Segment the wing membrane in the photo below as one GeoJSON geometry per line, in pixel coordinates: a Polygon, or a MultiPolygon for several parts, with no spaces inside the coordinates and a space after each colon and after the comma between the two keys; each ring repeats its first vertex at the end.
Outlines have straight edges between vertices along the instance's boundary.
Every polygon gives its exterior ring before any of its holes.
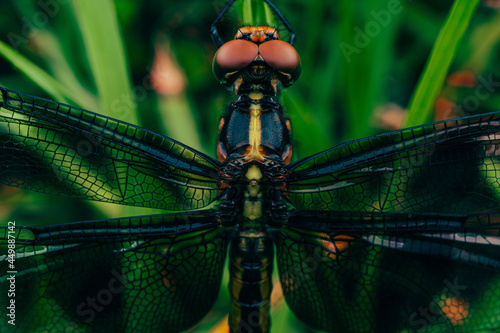
{"type": "MultiPolygon", "coordinates": [[[[15,257],[16,281],[16,322],[15,331],[56,331],[60,332],[75,331],[95,332],[110,331],[137,332],[163,332],[167,329],[173,332],[179,332],[192,326],[210,310],[218,294],[227,247],[226,229],[215,223],[212,211],[184,214],[172,214],[75,223],[43,227],[15,229],[16,249],[15,257]]],[[[0,283],[8,290],[9,256],[0,257],[0,264],[5,275],[0,277],[0,283]]],[[[2,228],[0,238],[2,253],[6,254],[9,241],[9,229],[2,228]]],[[[0,331],[7,331],[12,327],[2,320],[0,331]]],[[[8,297],[1,297],[2,306],[8,306],[8,297]]]]}
{"type": "Polygon", "coordinates": [[[498,157],[500,153],[500,111],[479,116],[468,117],[426,125],[350,142],[294,163],[288,167],[289,173],[286,194],[298,210],[324,210],[374,212],[378,211],[393,212],[470,213],[499,208],[499,190],[498,157]]]}
{"type": "Polygon", "coordinates": [[[168,138],[135,126],[80,109],[0,88],[0,183],[34,191],[100,201],[173,210],[181,210],[205,207],[217,197],[217,183],[219,164],[216,160],[168,138]]]}
{"type": "Polygon", "coordinates": [[[277,258],[281,282],[287,303],[296,315],[310,325],[331,332],[357,331],[362,332],[392,332],[409,331],[430,332],[464,332],[496,330],[500,325],[500,229],[498,213],[462,216],[456,215],[373,213],[369,215],[357,212],[350,214],[329,212],[318,218],[317,214],[303,214],[292,217],[289,224],[276,231],[277,258]]]}

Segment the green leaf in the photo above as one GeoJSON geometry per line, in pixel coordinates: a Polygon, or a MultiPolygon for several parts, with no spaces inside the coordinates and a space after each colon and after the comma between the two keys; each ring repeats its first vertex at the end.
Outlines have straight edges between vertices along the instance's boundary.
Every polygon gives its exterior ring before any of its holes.
{"type": "Polygon", "coordinates": [[[405,123],[404,127],[415,126],[427,122],[431,117],[435,101],[441,90],[447,74],[454,58],[459,44],[480,0],[456,0],[453,5],[435,43],[430,56],[409,105],[409,113],[405,123]]]}
{"type": "Polygon", "coordinates": [[[128,66],[124,50],[123,40],[121,35],[113,2],[109,1],[89,0],[76,0],[73,5],[78,19],[91,69],[97,87],[100,104],[100,112],[112,117],[136,124],[138,123],[136,112],[135,97],[131,89],[131,84],[128,72],[128,66]]]}
{"type": "Polygon", "coordinates": [[[251,0],[247,0],[243,2],[242,13],[243,21],[247,24],[252,24],[256,25],[261,24],[266,24],[270,26],[277,26],[271,9],[262,1],[251,0]]]}
{"type": "Polygon", "coordinates": [[[61,102],[73,101],[81,105],[82,102],[77,95],[73,94],[69,89],[41,68],[0,40],[0,55],[9,62],[30,79],[55,99],[61,102]]]}

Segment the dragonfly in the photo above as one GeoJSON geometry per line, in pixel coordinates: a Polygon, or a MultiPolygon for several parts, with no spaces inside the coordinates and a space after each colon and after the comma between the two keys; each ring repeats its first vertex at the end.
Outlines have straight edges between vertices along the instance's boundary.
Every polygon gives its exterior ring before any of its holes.
{"type": "Polygon", "coordinates": [[[300,76],[301,60],[294,46],[295,34],[289,22],[271,1],[264,0],[290,34],[287,42],[280,39],[277,29],[269,26],[247,26],[237,29],[235,39],[224,43],[216,26],[236,0],[229,0],[214,22],[210,33],[218,49],[214,59],[214,73],[219,82],[237,96],[220,119],[216,159],[158,133],[75,107],[0,87],[0,184],[44,193],[142,207],[165,209],[168,213],[31,227],[17,226],[13,221],[0,229],[2,291],[10,291],[0,299],[2,308],[7,310],[0,331],[31,332],[177,332],[191,329],[210,311],[218,295],[227,258],[231,307],[228,323],[231,332],[267,332],[271,331],[270,299],[275,260],[285,300],[295,315],[311,327],[330,332],[463,332],[493,330],[500,328],[500,187],[498,171],[500,112],[457,118],[351,141],[292,163],[291,123],[279,101],[280,90],[293,84],[300,76]],[[15,319],[16,327],[7,322],[15,319]]]}

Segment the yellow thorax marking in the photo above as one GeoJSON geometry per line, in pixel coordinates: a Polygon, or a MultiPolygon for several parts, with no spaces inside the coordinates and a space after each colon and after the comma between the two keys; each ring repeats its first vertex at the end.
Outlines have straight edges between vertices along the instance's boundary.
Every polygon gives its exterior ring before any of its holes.
{"type": "MultiPolygon", "coordinates": [[[[257,104],[252,104],[250,107],[250,115],[251,117],[249,127],[249,139],[250,149],[247,154],[246,159],[249,160],[258,160],[262,161],[265,159],[262,155],[260,151],[261,139],[261,125],[260,116],[262,112],[261,106],[257,104]]],[[[253,95],[262,94],[258,93],[250,93],[249,96],[253,95]]]]}

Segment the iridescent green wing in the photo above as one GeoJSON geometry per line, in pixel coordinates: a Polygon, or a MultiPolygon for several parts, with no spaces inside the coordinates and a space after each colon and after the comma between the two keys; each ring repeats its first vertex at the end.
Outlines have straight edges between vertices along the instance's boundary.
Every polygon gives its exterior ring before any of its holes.
{"type": "Polygon", "coordinates": [[[497,331],[500,327],[500,219],[498,213],[462,216],[454,215],[372,213],[368,214],[331,212],[326,214],[304,214],[291,217],[288,223],[276,231],[277,258],[281,282],[286,301],[295,314],[311,326],[331,332],[473,332],[497,331]]]}
{"type": "Polygon", "coordinates": [[[0,229],[0,245],[2,255],[0,265],[2,272],[0,283],[5,293],[0,299],[1,305],[5,310],[11,299],[15,299],[16,317],[16,326],[12,327],[3,319],[0,324],[0,332],[177,332],[188,329],[200,320],[211,308],[218,294],[227,247],[227,230],[215,222],[212,211],[200,211],[183,214],[170,214],[63,224],[44,227],[18,228],[9,233],[9,228],[0,229]],[[15,275],[15,297],[6,297],[10,282],[9,275],[12,270],[18,271],[15,275]],[[14,266],[10,267],[8,248],[9,240],[15,239],[16,245],[14,266]]]}
{"type": "Polygon", "coordinates": [[[375,211],[396,212],[455,213],[468,213],[500,208],[500,187],[498,167],[498,156],[500,156],[500,112],[483,115],[463,118],[421,126],[350,142],[294,163],[288,167],[287,189],[285,193],[296,208],[300,210],[323,210],[371,212],[375,211]]]}
{"type": "Polygon", "coordinates": [[[219,164],[216,160],[170,139],[147,130],[84,110],[0,88],[0,183],[7,185],[44,193],[123,204],[172,210],[181,210],[205,207],[217,197],[217,184],[219,164]]]}
{"type": "Polygon", "coordinates": [[[276,238],[278,263],[285,296],[292,310],[309,324],[330,331],[370,332],[375,331],[467,332],[499,329],[500,325],[500,232],[500,208],[498,163],[499,149],[500,112],[426,125],[347,143],[290,165],[286,194],[296,209],[279,230],[276,238]],[[303,304],[314,304],[308,308],[303,304]]]}

